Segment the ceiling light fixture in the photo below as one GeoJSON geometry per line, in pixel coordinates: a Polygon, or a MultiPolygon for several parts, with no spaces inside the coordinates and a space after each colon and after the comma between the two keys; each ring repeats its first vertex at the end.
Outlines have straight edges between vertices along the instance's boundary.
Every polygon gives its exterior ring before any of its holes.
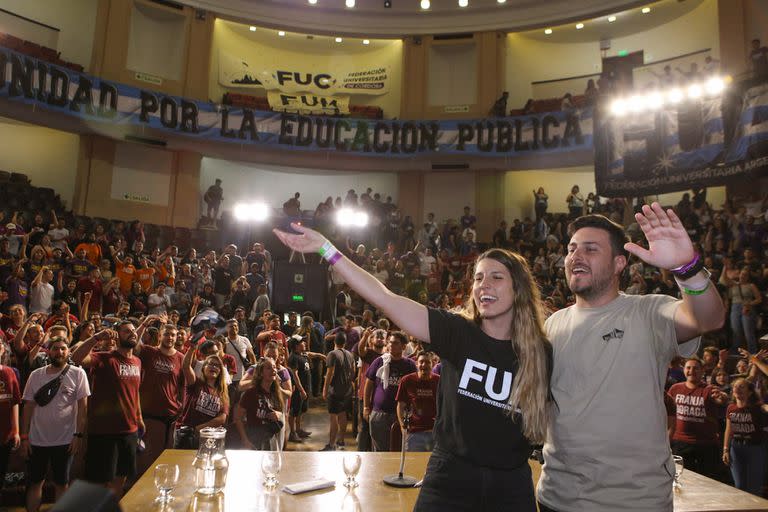
{"type": "Polygon", "coordinates": [[[609,16],[608,18],[608,22],[615,22],[617,18],[615,17],[617,16],[609,16]]]}
{"type": "Polygon", "coordinates": [[[468,0],[458,0],[458,3],[459,7],[467,7],[469,2],[468,0]]]}
{"type": "Polygon", "coordinates": [[[650,13],[651,9],[650,7],[645,7],[640,11],[644,14],[650,13]]]}
{"type": "Polygon", "coordinates": [[[336,37],[335,40],[336,43],[340,43],[344,40],[340,37],[336,37]]]}
{"type": "Polygon", "coordinates": [[[371,42],[367,39],[364,39],[362,42],[363,45],[369,45],[370,43],[371,42]]]}
{"type": "Polygon", "coordinates": [[[258,29],[254,26],[250,26],[249,29],[252,32],[254,32],[258,29]]]}
{"type": "Polygon", "coordinates": [[[544,33],[547,35],[553,34],[551,33],[553,32],[551,28],[548,28],[544,30],[544,33]]]}
{"type": "Polygon", "coordinates": [[[575,28],[578,30],[582,29],[584,28],[584,24],[583,23],[580,23],[576,24],[575,28]]]}
{"type": "Polygon", "coordinates": [[[354,8],[355,6],[355,0],[345,0],[345,3],[346,7],[350,8],[354,8]]]}
{"type": "Polygon", "coordinates": [[[278,36],[283,37],[287,34],[283,31],[278,31],[278,36]]]}
{"type": "Polygon", "coordinates": [[[427,10],[429,9],[431,4],[430,1],[431,0],[421,0],[420,5],[421,9],[423,10],[427,10]]]}

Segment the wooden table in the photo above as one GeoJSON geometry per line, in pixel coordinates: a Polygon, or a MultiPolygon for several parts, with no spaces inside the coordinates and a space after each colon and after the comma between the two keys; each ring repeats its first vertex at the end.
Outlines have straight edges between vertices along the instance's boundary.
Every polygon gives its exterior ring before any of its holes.
{"type": "MultiPolygon", "coordinates": [[[[157,494],[153,479],[153,468],[144,474],[120,502],[124,512],[179,511],[191,512],[288,511],[293,512],[342,511],[411,512],[418,494],[418,489],[398,489],[387,486],[381,481],[384,476],[397,473],[399,466],[399,454],[361,452],[362,464],[358,477],[359,487],[349,493],[343,485],[342,457],[350,452],[284,452],[283,467],[279,477],[281,485],[319,478],[335,479],[337,484],[335,488],[293,496],[280,491],[267,492],[264,488],[260,462],[263,452],[228,449],[229,469],[225,491],[211,500],[194,496],[194,473],[191,465],[196,452],[189,450],[165,450],[156,462],[178,464],[181,470],[179,486],[172,492],[176,499],[165,507],[152,503],[157,494]]],[[[768,511],[768,501],[748,494],[689,471],[684,471],[681,479],[682,489],[675,492],[675,512],[768,511]]],[[[405,473],[420,479],[424,475],[429,453],[408,453],[405,473]]],[[[534,481],[538,481],[540,470],[539,463],[531,462],[534,481]]]]}

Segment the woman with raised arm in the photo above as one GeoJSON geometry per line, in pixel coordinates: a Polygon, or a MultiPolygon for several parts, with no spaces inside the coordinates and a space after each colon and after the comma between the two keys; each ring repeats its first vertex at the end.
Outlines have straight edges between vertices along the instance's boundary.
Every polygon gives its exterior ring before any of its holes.
{"type": "Polygon", "coordinates": [[[350,261],[318,232],[293,224],[294,234],[275,230],[275,234],[293,251],[318,252],[351,287],[407,333],[427,343],[440,356],[442,363],[438,411],[434,429],[435,446],[415,509],[419,511],[443,509],[536,511],[536,507],[528,459],[532,443],[541,442],[545,437],[549,413],[549,376],[552,363],[552,349],[543,331],[543,312],[538,289],[524,258],[506,250],[492,249],[480,255],[474,265],[472,291],[459,314],[430,308],[392,292],[373,276],[350,261]]]}
{"type": "Polygon", "coordinates": [[[228,389],[225,377],[226,370],[223,365],[222,360],[216,355],[210,355],[204,359],[202,370],[202,378],[197,378],[192,361],[197,359],[198,347],[193,345],[186,353],[182,363],[182,372],[184,377],[186,389],[185,397],[174,435],[174,449],[197,449],[199,433],[202,428],[209,427],[219,427],[224,425],[229,407],[228,389]]]}

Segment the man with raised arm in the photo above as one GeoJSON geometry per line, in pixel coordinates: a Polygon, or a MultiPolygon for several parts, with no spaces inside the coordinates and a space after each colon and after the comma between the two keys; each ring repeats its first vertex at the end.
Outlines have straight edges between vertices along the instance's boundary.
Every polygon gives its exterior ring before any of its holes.
{"type": "Polygon", "coordinates": [[[118,342],[116,349],[108,352],[91,352],[98,341],[115,333],[108,330],[99,331],[81,344],[72,354],[73,362],[91,370],[92,380],[92,393],[88,409],[86,463],[86,479],[108,486],[118,497],[122,496],[126,479],[136,477],[138,430],[145,431],[140,402],[141,361],[132,352],[139,342],[135,327],[131,321],[121,321],[115,327],[118,342]]]}
{"type": "Polygon", "coordinates": [[[544,464],[538,490],[540,512],[612,512],[616,511],[671,512],[673,508],[672,487],[674,469],[667,434],[667,421],[663,399],[668,364],[675,356],[695,353],[701,333],[721,328],[725,317],[722,301],[677,214],[654,203],[634,215],[648,242],[648,249],[628,241],[622,227],[599,215],[580,216],[569,225],[570,240],[564,266],[568,284],[576,296],[576,304],[553,314],[546,322],[546,330],[554,348],[554,364],[551,385],[554,402],[548,438],[544,448],[544,464]],[[663,295],[630,296],[619,293],[620,281],[631,252],[647,264],[672,271],[682,294],[682,301],[663,295]]]}

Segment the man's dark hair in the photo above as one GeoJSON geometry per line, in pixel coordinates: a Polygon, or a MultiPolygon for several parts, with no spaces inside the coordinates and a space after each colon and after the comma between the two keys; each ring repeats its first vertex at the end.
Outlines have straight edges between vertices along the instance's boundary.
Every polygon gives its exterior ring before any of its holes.
{"type": "Polygon", "coordinates": [[[124,325],[128,325],[129,324],[135,326],[134,322],[131,320],[121,320],[114,325],[114,329],[115,331],[119,331],[124,325]]]}
{"type": "Polygon", "coordinates": [[[201,344],[198,348],[199,351],[203,354],[207,355],[212,349],[215,345],[215,342],[212,340],[207,340],[201,344]]]}
{"type": "Polygon", "coordinates": [[[403,346],[407,345],[408,341],[408,337],[404,332],[400,331],[393,331],[389,333],[389,336],[395,337],[403,346]]]}
{"type": "Polygon", "coordinates": [[[628,259],[630,254],[624,248],[624,244],[630,241],[625,232],[623,227],[602,215],[596,214],[589,214],[577,218],[568,225],[568,234],[571,238],[579,229],[586,228],[594,228],[606,231],[609,235],[613,256],[623,256],[628,259]]]}
{"type": "Polygon", "coordinates": [[[346,314],[348,315],[345,315],[345,319],[350,321],[354,321],[355,320],[355,316],[350,314],[346,314]]]}
{"type": "Polygon", "coordinates": [[[707,353],[711,353],[714,357],[719,357],[719,352],[717,348],[712,346],[708,346],[703,349],[703,352],[707,353]]]}
{"type": "Polygon", "coordinates": [[[435,357],[435,353],[431,351],[427,350],[420,350],[420,351],[416,353],[414,359],[417,360],[422,356],[427,357],[434,363],[435,357]]]}
{"type": "Polygon", "coordinates": [[[306,316],[310,316],[314,321],[314,316],[312,312],[310,311],[304,311],[301,315],[302,317],[306,316]]]}
{"type": "Polygon", "coordinates": [[[335,336],[334,341],[334,345],[337,347],[342,347],[346,345],[347,336],[346,335],[343,331],[338,331],[335,336]]]}

